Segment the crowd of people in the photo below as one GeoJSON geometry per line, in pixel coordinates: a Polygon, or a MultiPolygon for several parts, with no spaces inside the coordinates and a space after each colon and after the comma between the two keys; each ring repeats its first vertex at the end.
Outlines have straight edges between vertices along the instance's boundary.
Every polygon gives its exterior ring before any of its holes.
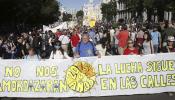
{"type": "Polygon", "coordinates": [[[151,26],[145,27],[142,25],[128,25],[130,24],[122,25],[118,25],[118,27],[113,27],[110,25],[99,24],[92,28],[84,26],[80,27],[76,27],[72,29],[67,29],[59,30],[59,28],[55,34],[51,30],[44,32],[40,29],[35,29],[31,31],[18,34],[14,33],[10,33],[9,35],[1,36],[0,39],[0,58],[3,59],[69,59],[83,57],[98,56],[99,58],[103,56],[124,55],[144,55],[160,53],[166,53],[175,52],[175,48],[174,44],[175,40],[175,35],[170,35],[162,30],[168,28],[168,26],[164,25],[163,29],[158,26],[151,26]]]}

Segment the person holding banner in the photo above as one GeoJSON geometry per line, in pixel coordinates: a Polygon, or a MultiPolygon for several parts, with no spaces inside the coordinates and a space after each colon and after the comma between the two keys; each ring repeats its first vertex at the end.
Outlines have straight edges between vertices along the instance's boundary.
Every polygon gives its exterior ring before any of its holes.
{"type": "Polygon", "coordinates": [[[60,41],[56,41],[56,43],[55,43],[53,51],[51,52],[50,59],[70,59],[70,58],[65,50],[63,50],[63,48],[61,46],[61,42],[60,41]]]}
{"type": "Polygon", "coordinates": [[[128,46],[124,51],[124,55],[138,55],[139,54],[138,49],[134,47],[134,41],[131,39],[129,39],[128,42],[128,46]]]}
{"type": "Polygon", "coordinates": [[[144,41],[142,47],[142,54],[146,55],[147,54],[154,54],[153,42],[152,41],[151,35],[147,30],[144,34],[144,41]]]}
{"type": "Polygon", "coordinates": [[[24,57],[25,59],[30,60],[40,60],[41,59],[39,55],[37,54],[36,53],[35,49],[33,48],[29,48],[28,53],[28,55],[24,57]]]}
{"type": "Polygon", "coordinates": [[[174,44],[175,40],[174,36],[168,36],[167,42],[167,46],[163,47],[162,50],[163,53],[168,53],[175,52],[175,49],[174,44]]]}
{"type": "Polygon", "coordinates": [[[97,50],[95,46],[90,40],[90,38],[88,34],[83,34],[82,39],[81,43],[80,41],[76,49],[75,57],[87,57],[96,56],[97,55],[100,59],[101,57],[101,56],[99,52],[97,50]]]}
{"type": "Polygon", "coordinates": [[[3,40],[0,36],[0,59],[4,58],[3,57],[4,48],[3,47],[3,40]]]}

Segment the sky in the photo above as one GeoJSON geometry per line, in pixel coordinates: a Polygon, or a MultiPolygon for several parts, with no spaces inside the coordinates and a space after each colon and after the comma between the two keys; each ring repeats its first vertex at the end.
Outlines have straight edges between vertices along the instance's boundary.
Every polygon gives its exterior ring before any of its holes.
{"type": "MultiPolygon", "coordinates": [[[[60,1],[63,6],[70,9],[73,8],[78,9],[76,10],[80,10],[83,5],[89,1],[87,0],[57,0],[60,1]]],[[[101,0],[94,0],[95,3],[97,3],[101,0]]]]}

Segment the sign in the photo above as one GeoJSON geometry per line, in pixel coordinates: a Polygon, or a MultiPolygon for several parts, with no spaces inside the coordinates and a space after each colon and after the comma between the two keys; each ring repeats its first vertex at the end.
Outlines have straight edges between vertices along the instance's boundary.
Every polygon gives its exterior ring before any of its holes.
{"type": "Polygon", "coordinates": [[[1,68],[0,73],[0,97],[33,97],[37,98],[54,97],[77,97],[100,96],[127,95],[142,94],[150,94],[166,92],[175,92],[175,52],[170,54],[162,54],[139,56],[115,56],[103,57],[99,59],[95,57],[74,59],[72,60],[59,60],[61,59],[53,60],[38,61],[36,60],[31,61],[25,60],[0,60],[0,64],[1,68]]]}
{"type": "Polygon", "coordinates": [[[96,21],[95,20],[91,20],[90,23],[90,25],[89,25],[91,28],[95,26],[96,21]]]}

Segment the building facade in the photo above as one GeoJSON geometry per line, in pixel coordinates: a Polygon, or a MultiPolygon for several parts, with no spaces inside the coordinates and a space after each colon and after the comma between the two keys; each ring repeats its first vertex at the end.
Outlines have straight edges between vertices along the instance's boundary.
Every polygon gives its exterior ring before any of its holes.
{"type": "MultiPolygon", "coordinates": [[[[132,20],[139,21],[138,18],[138,13],[133,11],[129,11],[128,9],[129,9],[126,4],[127,2],[127,0],[116,0],[117,10],[116,21],[120,20],[118,19],[132,20]]],[[[173,17],[173,16],[172,12],[164,11],[164,20],[167,20],[171,22],[173,17]]],[[[147,16],[147,12],[145,9],[142,13],[142,18],[140,18],[143,22],[147,21],[148,17],[147,16]]],[[[152,15],[151,18],[151,20],[155,21],[153,22],[158,22],[158,16],[154,15],[152,15]]],[[[108,3],[112,0],[102,0],[103,2],[101,3],[108,3]]],[[[156,13],[156,10],[155,11],[156,13]]]]}
{"type": "Polygon", "coordinates": [[[83,25],[85,25],[89,26],[91,21],[96,21],[94,22],[98,21],[101,21],[102,19],[101,6],[100,2],[99,4],[94,4],[94,1],[93,0],[89,0],[87,4],[84,4],[83,8],[84,16],[83,21],[83,25]]]}
{"type": "Polygon", "coordinates": [[[102,3],[108,3],[112,0],[102,0],[102,3]]]}
{"type": "MultiPolygon", "coordinates": [[[[129,11],[128,9],[129,9],[126,4],[128,2],[125,0],[125,3],[124,0],[116,0],[117,2],[117,18],[116,16],[117,20],[116,18],[117,22],[119,19],[131,20],[135,20],[133,19],[136,18],[135,21],[137,18],[137,22],[138,20],[139,16],[138,18],[138,13],[133,11],[129,11]]],[[[164,20],[169,20],[167,21],[171,22],[173,17],[172,15],[172,12],[170,12],[164,11],[164,20]]],[[[143,22],[147,21],[148,17],[147,12],[148,11],[144,9],[144,11],[142,13],[142,18],[139,18],[142,19],[143,22]]],[[[151,20],[155,22],[158,22],[158,16],[156,15],[151,15],[151,20]]],[[[156,12],[156,10],[153,11],[156,12]]]]}

